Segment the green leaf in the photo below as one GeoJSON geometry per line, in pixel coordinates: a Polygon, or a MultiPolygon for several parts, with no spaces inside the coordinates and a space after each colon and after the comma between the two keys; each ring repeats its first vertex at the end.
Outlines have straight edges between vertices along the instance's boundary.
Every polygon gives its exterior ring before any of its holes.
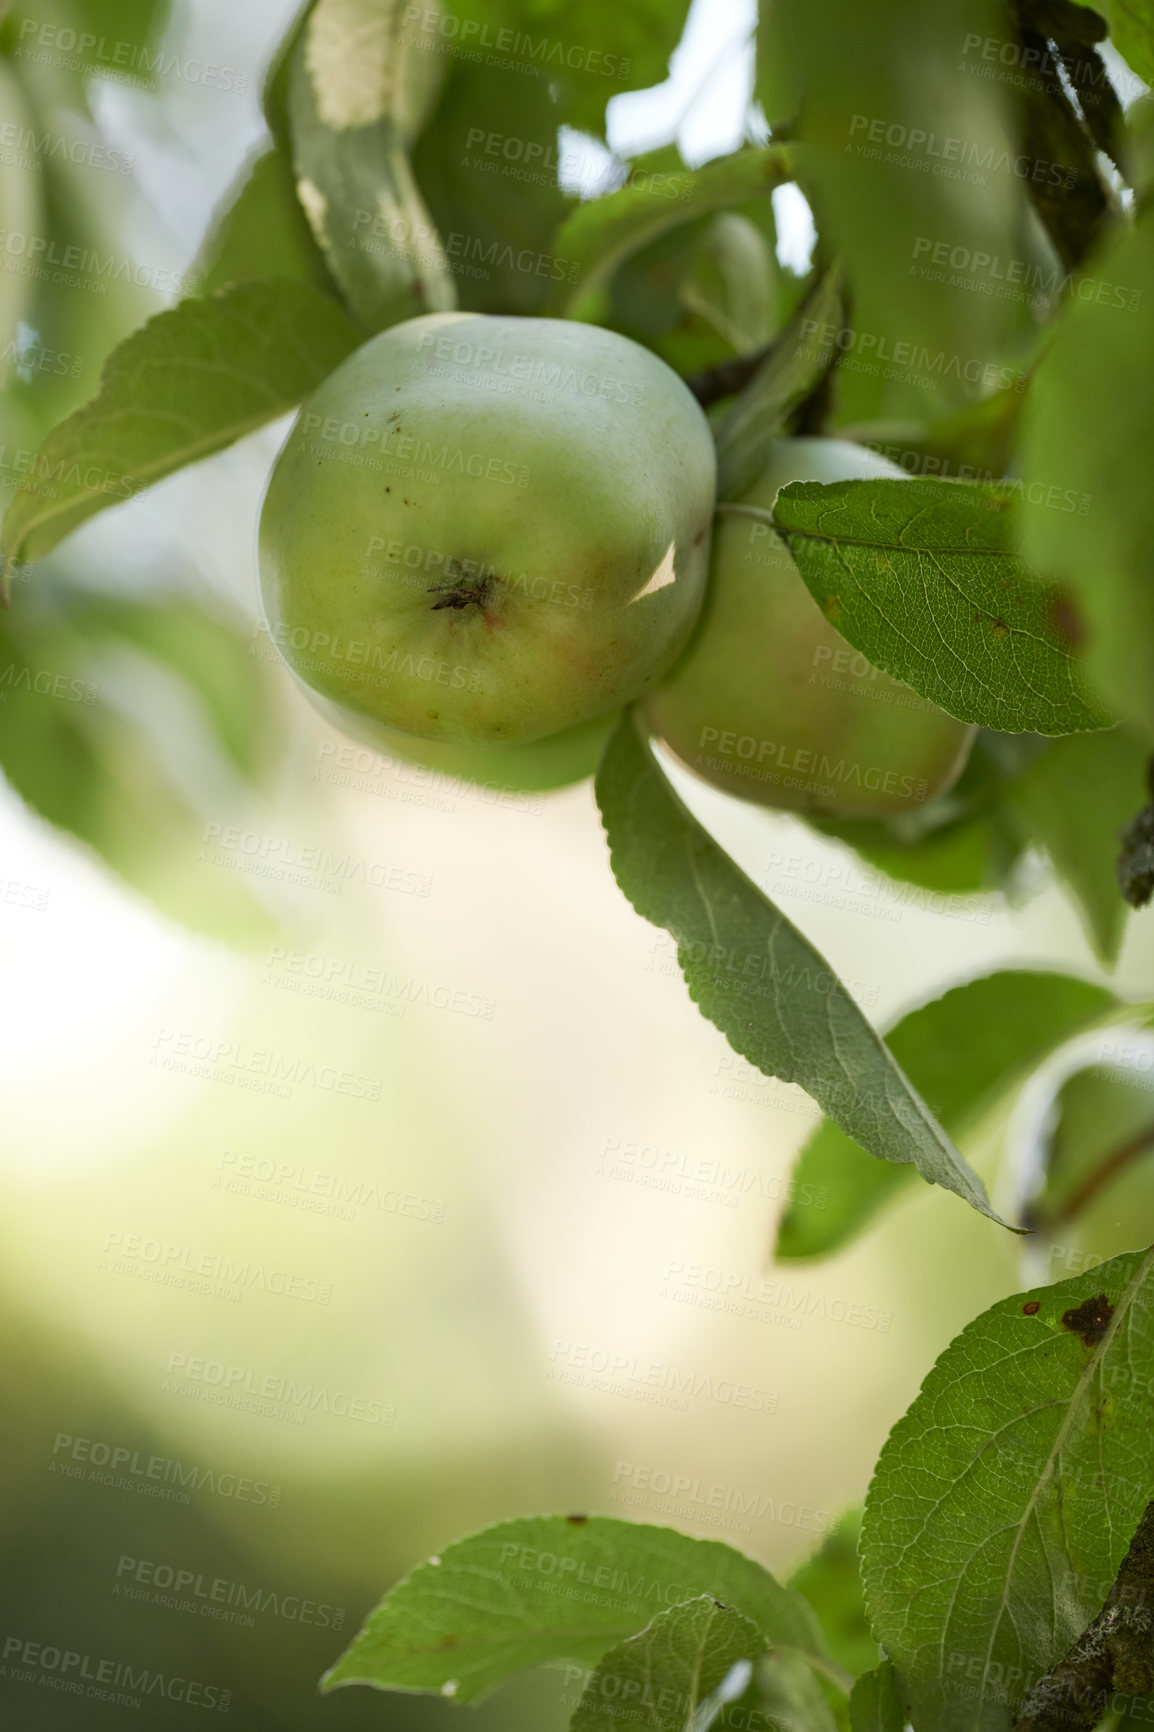
{"type": "Polygon", "coordinates": [[[858,1557],[861,1511],[855,1508],[846,1512],[826,1536],[818,1550],[795,1570],[786,1585],[803,1595],[813,1607],[833,1658],[855,1677],[877,1665],[878,1647],[866,1620],[858,1557]]]}
{"type": "Polygon", "coordinates": [[[960,719],[1003,731],[1055,735],[1108,726],[1111,719],[1089,695],[1065,629],[1057,589],[1033,576],[1013,547],[1012,489],[921,479],[821,483],[799,482],[781,489],[773,514],[806,583],[832,624],[868,659],[960,719]]]}
{"type": "Polygon", "coordinates": [[[1100,1607],[1154,1489],[1154,1250],[1123,1255],[1069,1281],[1010,1296],[973,1321],[940,1356],[909,1411],[895,1426],[882,1450],[867,1499],[860,1545],[870,1622],[899,1672],[915,1723],[943,1732],[1008,1732],[1024,1691],[1059,1659],[1100,1607]]]}
{"type": "MultiPolygon", "coordinates": [[[[712,374],[727,363],[741,363],[741,375],[728,390],[731,398],[749,378],[749,362],[762,357],[775,334],[783,329],[801,297],[802,283],[777,261],[777,228],[772,201],[763,195],[726,210],[701,214],[668,230],[625,260],[615,271],[608,285],[582,306],[585,315],[653,349],[696,390],[698,375],[712,374]]],[[[633,160],[629,173],[634,182],[681,172],[686,165],[673,144],[633,160]]],[[[720,418],[726,411],[716,381],[710,381],[720,418]]]]}
{"type": "Polygon", "coordinates": [[[629,713],[607,746],[594,783],[617,882],[639,915],[674,935],[681,967],[694,1002],[739,1053],[766,1074],[800,1084],[858,1142],[881,1160],[913,1164],[928,1182],[940,1184],[996,1220],[980,1181],[960,1157],[881,1039],[817,951],[709,837],[667,782],[629,713]]]}
{"type": "MultiPolygon", "coordinates": [[[[17,59],[20,87],[2,98],[6,123],[23,123],[40,143],[34,167],[18,168],[20,152],[3,189],[4,229],[36,237],[63,268],[3,272],[9,283],[0,293],[12,323],[0,335],[6,352],[10,343],[31,362],[5,381],[3,441],[25,452],[34,451],[50,428],[94,390],[101,364],[114,347],[158,307],[158,291],[180,288],[181,276],[138,264],[125,249],[127,206],[133,192],[129,175],[95,171],[89,165],[95,132],[85,117],[84,74],[32,59],[17,59]],[[34,212],[18,196],[18,174],[26,174],[37,201],[34,212]],[[16,323],[18,315],[29,329],[21,331],[16,323]]],[[[5,494],[21,480],[13,467],[0,476],[5,494]]],[[[110,55],[120,37],[113,31],[105,42],[110,55]]],[[[36,54],[35,38],[25,38],[29,54],[36,54]]],[[[7,64],[0,56],[0,85],[7,64]]],[[[84,57],[70,56],[78,67],[84,57]]],[[[27,263],[13,258],[9,266],[27,263]]]]}
{"type": "Polygon", "coordinates": [[[768,341],[768,328],[746,345],[729,340],[737,333],[722,336],[719,326],[728,329],[735,322],[729,296],[730,280],[751,302],[757,294],[768,310],[776,262],[763,235],[732,212],[704,214],[670,229],[626,260],[615,273],[605,295],[605,325],[649,347],[684,377],[710,367],[743,349],[768,341]],[[710,255],[727,251],[717,247],[718,225],[736,221],[749,231],[750,249],[760,249],[760,258],[749,257],[739,279],[735,248],[731,267],[723,255],[717,263],[710,255]]]}
{"type": "MultiPolygon", "coordinates": [[[[628,6],[607,5],[605,0],[445,0],[443,21],[438,10],[409,11],[409,32],[424,53],[447,62],[451,70],[472,68],[505,81],[508,97],[500,136],[527,140],[521,125],[525,102],[537,91],[547,91],[558,122],[603,139],[607,102],[622,92],[657,85],[665,79],[671,54],[680,40],[688,12],[688,0],[631,0],[628,6]]],[[[457,141],[479,121],[472,107],[457,109],[457,141]]]]}
{"type": "Polygon", "coordinates": [[[828,368],[836,352],[833,342],[842,324],[840,272],[833,268],[820,277],[796,315],[715,430],[718,458],[718,500],[730,500],[745,492],[765,469],[773,440],[780,435],[789,415],[809,394],[828,368]],[[802,340],[802,332],[816,325],[834,334],[828,342],[802,340]]]}
{"type": "Polygon", "coordinates": [[[1077,510],[1027,503],[1022,523],[1024,555],[1039,572],[1063,586],[1067,629],[1078,638],[1087,670],[1113,710],[1154,741],[1154,586],[1148,549],[1154,544],[1154,491],[1148,485],[1148,453],[1154,442],[1154,210],[1143,208],[1119,243],[1095,262],[1094,293],[1072,300],[1037,370],[1025,407],[1021,461],[1029,496],[1077,502],[1077,510]]]}
{"type": "MultiPolygon", "coordinates": [[[[952,913],[948,898],[977,896],[1000,888],[1022,850],[1021,839],[988,813],[972,818],[963,818],[906,841],[883,820],[833,820],[806,815],[808,826],[853,848],[863,861],[891,880],[890,895],[903,906],[952,913]]],[[[984,920],[989,917],[975,908],[971,917],[984,920]]]]}
{"type": "Polygon", "coordinates": [[[901,466],[908,474],[992,484],[1006,477],[1014,466],[1015,445],[1026,392],[1020,387],[1007,386],[923,428],[893,428],[888,423],[868,422],[858,428],[844,431],[844,437],[853,437],[901,466]]]}
{"type": "MultiPolygon", "coordinates": [[[[157,40],[167,26],[171,11],[171,0],[69,0],[67,8],[70,15],[69,22],[75,20],[77,28],[110,42],[127,41],[137,48],[147,47],[157,40]]],[[[100,60],[93,64],[99,68],[100,60]]]]}
{"type": "MultiPolygon", "coordinates": [[[[952,1136],[960,1137],[1009,1089],[1065,1041],[1118,1011],[1118,1000],[1105,988],[1059,973],[1007,969],[969,981],[903,1017],[885,1036],[894,1058],[952,1136]]],[[[908,1169],[872,1162],[836,1122],[824,1121],[801,1153],[793,1178],[794,1201],[789,1204],[779,1226],[775,1255],[778,1259],[824,1256],[848,1243],[909,1179],[908,1169]],[[811,1204],[815,1194],[827,1198],[820,1210],[811,1204]]]]}
{"type": "MultiPolygon", "coordinates": [[[[1032,339],[1032,315],[1026,301],[996,296],[982,267],[946,270],[934,253],[940,242],[968,261],[1018,258],[1032,266],[1039,251],[1033,242],[1011,105],[1018,93],[993,78],[967,43],[1006,40],[1008,21],[996,0],[937,0],[923,7],[896,0],[837,6],[815,0],[761,0],[756,95],[775,134],[789,137],[796,151],[799,183],[815,213],[823,246],[842,260],[852,301],[854,335],[837,370],[839,411],[847,423],[873,416],[923,423],[979,397],[1014,373],[1014,352],[1032,339]]],[[[1047,246],[1041,262],[1054,262],[1047,246]]]]}
{"type": "Polygon", "coordinates": [[[402,0],[317,0],[293,52],[289,72],[288,113],[297,191],[316,240],[353,311],[372,333],[424,312],[453,310],[457,303],[446,255],[415,181],[407,153],[437,97],[443,72],[437,54],[425,52],[405,16],[414,9],[402,0]]]}
{"type": "Polygon", "coordinates": [[[282,36],[267,69],[261,95],[261,107],[265,122],[277,148],[282,152],[291,153],[288,106],[290,77],[293,59],[315,0],[299,0],[293,20],[282,36]]]}
{"type": "Polygon", "coordinates": [[[1054,43],[1068,75],[1087,128],[1096,145],[1117,163],[1121,160],[1125,129],[1124,111],[1103,59],[1094,49],[1108,36],[1108,21],[1098,13],[1080,4],[1080,0],[1031,0],[1025,10],[1038,34],[1054,43]]]}
{"type": "Polygon", "coordinates": [[[252,782],[267,766],[273,731],[268,693],[262,680],[254,678],[251,635],[190,599],[176,597],[148,601],[96,591],[78,590],[70,599],[67,624],[96,652],[125,645],[155,660],[186,684],[197,697],[217,744],[234,768],[252,782]]]}
{"type": "MultiPolygon", "coordinates": [[[[813,1670],[795,1653],[776,1652],[758,1668],[755,1682],[756,1708],[743,1723],[757,1728],[763,1724],[775,1732],[837,1732],[838,1725],[813,1670]]],[[[739,1727],[743,1724],[735,1709],[730,1723],[739,1727]]]]}
{"type": "MultiPolygon", "coordinates": [[[[0,154],[0,209],[5,230],[15,235],[27,236],[43,234],[45,217],[37,171],[20,151],[5,151],[0,154]]],[[[10,269],[0,272],[0,335],[6,347],[16,335],[34,297],[36,279],[32,274],[10,269]]],[[[0,108],[15,136],[35,136],[37,129],[20,80],[7,60],[0,56],[0,108]]],[[[13,355],[7,354],[0,370],[0,381],[11,371],[13,355]]]]}
{"type": "Polygon", "coordinates": [[[1075,47],[1091,50],[1108,35],[1108,23],[1104,15],[1105,6],[1110,0],[1017,0],[1016,9],[1020,16],[1031,29],[1050,38],[1064,48],[1075,47]]]}
{"type": "Polygon", "coordinates": [[[670,58],[683,33],[689,9],[688,0],[630,0],[629,5],[612,5],[603,0],[563,0],[544,7],[536,0],[456,0],[452,10],[460,17],[479,19],[492,35],[494,12],[519,35],[509,54],[522,62],[539,64],[542,79],[554,84],[560,117],[570,126],[604,137],[606,103],[622,91],[646,89],[666,79],[670,58]]]}
{"type": "Polygon", "coordinates": [[[98,396],[49,433],[5,514],[1,547],[10,561],[39,559],[90,517],[194,461],[214,453],[294,407],[357,345],[358,335],[336,303],[302,282],[263,281],[242,284],[204,300],[189,300],[153,318],[115,350],[105,367],[98,396]]]}
{"type": "Polygon", "coordinates": [[[452,1544],[440,1555],[417,1567],[388,1593],[322,1683],[324,1690],[355,1682],[408,1691],[433,1691],[469,1702],[526,1667],[566,1661],[595,1665],[608,1650],[640,1630],[669,1605],[707,1593],[750,1620],[774,1647],[796,1648],[814,1663],[830,1669],[810,1608],[801,1598],[779,1585],[761,1565],[719,1542],[690,1539],[670,1529],[600,1517],[539,1516],[500,1523],[452,1544]]]}
{"type": "Polygon", "coordinates": [[[850,1697],[849,1710],[852,1732],[905,1732],[906,1716],[900,1697],[896,1673],[892,1664],[886,1661],[874,1670],[858,1677],[850,1697]]]}
{"type": "Polygon", "coordinates": [[[764,347],[771,337],[780,270],[773,250],[762,229],[737,210],[728,210],[705,215],[671,230],[623,264],[611,281],[609,301],[611,326],[647,344],[683,376],[690,376],[764,347]],[[634,311],[633,329],[622,313],[634,311]]]}
{"type": "MultiPolygon", "coordinates": [[[[554,280],[577,281],[581,269],[558,242],[555,232],[575,201],[558,186],[558,128],[562,117],[551,93],[551,81],[518,73],[518,61],[498,58],[496,65],[459,58],[449,59],[441,101],[413,150],[413,171],[445,246],[460,307],[469,311],[526,316],[541,315],[554,280]],[[526,160],[507,161],[500,155],[501,144],[511,134],[526,160]],[[495,155],[486,147],[494,140],[495,155]]],[[[534,40],[548,41],[546,33],[535,34],[534,40]]]]}
{"type": "Polygon", "coordinates": [[[1041,736],[998,734],[980,730],[961,775],[953,787],[913,812],[879,820],[838,820],[807,815],[808,825],[854,849],[866,861],[895,881],[889,895],[901,904],[985,922],[989,912],[972,905],[956,908],[948,898],[1002,890],[1010,895],[1016,866],[1026,845],[1019,827],[1002,807],[1005,790],[1038,753],[1051,747],[1041,736]]]}
{"type": "Polygon", "coordinates": [[[444,62],[447,72],[440,103],[413,150],[414,172],[446,245],[462,309],[527,316],[543,314],[552,286],[579,284],[582,266],[556,231],[577,200],[559,186],[559,130],[562,124],[601,139],[607,101],[628,87],[660,83],[688,11],[684,0],[632,0],[628,6],[607,7],[602,0],[571,0],[563,7],[531,0],[452,0],[443,34],[434,11],[421,7],[413,30],[424,51],[444,62]]]}
{"type": "Polygon", "coordinates": [[[1149,0],[1093,0],[1098,9],[1108,13],[1110,24],[1110,35],[1119,52],[1130,66],[1146,84],[1154,86],[1154,4],[1149,0]]]}
{"type": "Polygon", "coordinates": [[[1129,910],[1120,893],[1116,870],[1121,833],[1145,801],[1147,749],[1126,730],[1118,728],[1100,733],[1068,737],[1053,744],[1006,790],[1005,803],[1018,819],[1027,838],[1045,848],[1059,876],[1074,899],[1096,954],[1106,968],[1116,963],[1129,910]]]}
{"type": "Polygon", "coordinates": [[[216,870],[202,859],[206,820],[220,820],[230,798],[230,765],[254,782],[269,768],[273,723],[270,688],[248,654],[248,639],[228,621],[185,599],[141,603],[63,581],[48,571],[41,582],[0,617],[0,768],[14,790],[40,815],[98,852],[105,864],[170,917],[216,938],[248,946],[267,943],[279,926],[240,875],[216,870]],[[196,701],[190,715],[181,703],[172,713],[154,685],[138,686],[124,665],[129,652],[167,671],[176,698],[196,701]],[[147,718],[140,715],[141,691],[147,697],[147,718]]]}
{"type": "Polygon", "coordinates": [[[641,1724],[655,1732],[708,1732],[730,1704],[744,1693],[755,1663],[767,1650],[766,1638],[751,1620],[707,1594],[660,1612],[647,1627],[606,1654],[590,1679],[570,1724],[572,1732],[614,1732],[641,1724]]]}
{"type": "Polygon", "coordinates": [[[696,321],[716,339],[709,354],[684,355],[681,371],[696,372],[727,356],[753,352],[769,341],[777,264],[774,253],[762,230],[736,210],[725,210],[708,217],[702,243],[679,293],[687,321],[696,321]]]}
{"type": "MultiPolygon", "coordinates": [[[[1061,75],[1058,56],[1069,53],[1070,41],[1052,43],[1066,15],[1080,16],[1073,7],[1025,5],[1017,9],[1017,37],[1023,65],[1032,64],[1032,75],[1018,89],[1021,148],[1030,162],[1062,165],[1061,174],[1032,176],[1025,182],[1030,199],[1066,271],[1076,269],[1103,242],[1121,211],[1098,167],[1097,150],[1089,119],[1068,93],[1073,84],[1072,74],[1061,75]]],[[[1076,45],[1070,63],[1076,67],[1087,62],[1087,49],[1076,45]]],[[[1098,118],[1097,104],[1089,112],[1098,118]]]]}
{"type": "Polygon", "coordinates": [[[1029,1207],[1029,1223],[1048,1245],[1051,1273],[1076,1270],[1154,1238],[1154,1196],[1150,1180],[1154,1160],[1154,1106],[1148,1081],[1141,1073],[1108,1062],[1105,1051],[1101,1062],[1072,1074],[1061,1085],[1048,1116],[1042,1151],[1043,1180],[1029,1207]]]}
{"type": "Polygon", "coordinates": [[[556,251],[575,264],[577,273],[567,279],[577,287],[555,289],[551,310],[561,316],[573,316],[577,305],[607,281],[624,261],[669,230],[705,212],[721,210],[770,192],[793,176],[791,155],[784,146],[771,146],[765,149],[746,149],[708,163],[699,169],[668,174],[660,183],[649,179],[627,184],[615,192],[582,204],[565,220],[557,234],[556,251]]]}
{"type": "Polygon", "coordinates": [[[24,72],[41,70],[25,56],[48,47],[50,57],[45,68],[56,88],[81,112],[90,112],[88,80],[103,73],[121,81],[127,75],[137,88],[159,89],[176,54],[157,54],[171,17],[171,0],[55,0],[49,16],[39,0],[9,0],[1,9],[3,28],[17,48],[15,59],[24,72]],[[21,33],[19,23],[26,18],[37,24],[37,34],[21,33]],[[59,45],[66,31],[74,31],[71,49],[61,50],[59,45]]]}
{"type": "Polygon", "coordinates": [[[297,196],[291,160],[284,150],[272,147],[247,165],[215,214],[193,270],[197,293],[204,296],[243,280],[273,277],[302,280],[332,295],[335,286],[315,241],[297,196]]]}

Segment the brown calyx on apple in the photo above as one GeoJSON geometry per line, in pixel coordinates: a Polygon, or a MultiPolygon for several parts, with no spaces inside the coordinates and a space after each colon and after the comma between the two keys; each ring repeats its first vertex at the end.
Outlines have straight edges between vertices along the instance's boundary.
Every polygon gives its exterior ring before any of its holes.
{"type": "Polygon", "coordinates": [[[487,571],[474,576],[466,576],[462,569],[461,575],[451,582],[429,585],[428,594],[442,597],[432,603],[432,611],[447,608],[459,610],[475,604],[484,612],[497,574],[487,571]]]}

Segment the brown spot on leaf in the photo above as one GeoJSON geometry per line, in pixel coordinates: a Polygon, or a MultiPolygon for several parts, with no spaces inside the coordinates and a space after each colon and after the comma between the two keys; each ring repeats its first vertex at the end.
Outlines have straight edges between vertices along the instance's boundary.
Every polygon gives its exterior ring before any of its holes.
{"type": "Polygon", "coordinates": [[[1061,1319],[1062,1326],[1080,1337],[1084,1345],[1092,1348],[1100,1343],[1114,1314],[1114,1308],[1104,1293],[1084,1301],[1081,1305],[1066,1312],[1061,1319]]]}
{"type": "Polygon", "coordinates": [[[1002,618],[996,618],[991,621],[990,626],[991,635],[999,639],[1003,639],[1011,636],[1011,629],[1002,618]]]}
{"type": "Polygon", "coordinates": [[[843,611],[843,605],[838,595],[830,595],[822,605],[822,610],[826,618],[832,622],[837,620],[843,611]]]}
{"type": "Polygon", "coordinates": [[[583,1514],[570,1514],[565,1517],[566,1524],[578,1527],[585,1525],[589,1519],[587,1515],[583,1514]]]}
{"type": "Polygon", "coordinates": [[[1040,1308],[1040,1302],[1036,1301],[1029,1301],[1023,1305],[1022,1310],[1025,1315],[1033,1315],[1037,1314],[1040,1308]]]}
{"type": "Polygon", "coordinates": [[[1051,602],[1048,612],[1050,625],[1058,636],[1074,647],[1081,646],[1085,637],[1085,627],[1083,619],[1077,607],[1070,597],[1064,594],[1058,596],[1051,602]]]}

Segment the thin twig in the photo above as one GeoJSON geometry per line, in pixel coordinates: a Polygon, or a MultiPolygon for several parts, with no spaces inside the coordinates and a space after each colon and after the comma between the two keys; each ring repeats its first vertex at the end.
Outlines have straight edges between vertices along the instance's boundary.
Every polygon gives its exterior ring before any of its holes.
{"type": "Polygon", "coordinates": [[[1048,1230],[1076,1217],[1110,1181],[1119,1172],[1133,1160],[1154,1148],[1154,1121],[1118,1147],[1085,1178],[1056,1210],[1040,1219],[1035,1217],[1030,1223],[1034,1229],[1048,1230]]]}
{"type": "Polygon", "coordinates": [[[685,379],[685,383],[703,408],[743,389],[748,384],[775,346],[770,343],[749,354],[728,358],[685,379]]]}

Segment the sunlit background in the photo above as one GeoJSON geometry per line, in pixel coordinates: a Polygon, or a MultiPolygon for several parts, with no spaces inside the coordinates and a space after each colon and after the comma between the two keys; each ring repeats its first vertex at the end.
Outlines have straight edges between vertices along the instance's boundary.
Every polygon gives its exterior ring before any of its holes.
{"type": "MultiPolygon", "coordinates": [[[[876,1451],[942,1345],[975,1313],[1029,1276],[1018,1244],[943,1192],[913,1191],[853,1250],[827,1262],[772,1269],[770,1250],[792,1160],[817,1120],[808,1098],[751,1070],[690,1004],[667,937],[635,916],[614,885],[589,782],[556,794],[502,796],[376,758],[329,731],[259,651],[253,526],[285,421],[89,524],[48,564],[43,582],[141,598],[164,592],[218,608],[241,635],[233,679],[272,693],[279,716],[259,777],[209,752],[192,696],[129,645],[92,641],[84,663],[114,718],[163,718],[165,767],[196,816],[181,829],[140,784],[132,888],[5,788],[0,879],[29,893],[0,899],[5,1008],[3,1137],[7,1543],[5,1633],[231,1690],[231,1716],[243,1728],[453,1726],[463,1711],[447,1703],[349,1689],[320,1699],[315,1684],[389,1582],[458,1534],[520,1512],[597,1509],[727,1539],[786,1572],[864,1492],[876,1451]],[[264,1589],[265,1610],[225,1618],[237,1584],[264,1589]],[[229,1585],[213,1600],[173,1585],[179,1572],[229,1585]]],[[[686,799],[838,969],[879,1024],[973,972],[1029,961],[1099,976],[1076,913],[1036,864],[1033,893],[1015,910],[996,898],[912,907],[798,822],[741,806],[672,772],[686,799]]],[[[243,93],[175,79],[155,93],[97,76],[90,88],[95,128],[134,163],[110,188],[124,249],[157,271],[188,272],[215,205],[261,134],[260,78],[294,7],[279,0],[199,0],[177,10],[169,45],[247,73],[243,93]]],[[[736,147],[748,124],[751,6],[698,0],[667,84],[610,103],[610,143],[624,155],[677,139],[691,164],[736,147]]],[[[14,1728],[199,1724],[206,1710],[151,1700],[139,1714],[0,1675],[14,1728]]],[[[543,1730],[566,1722],[556,1674],[512,1685],[473,1714],[476,1726],[543,1730]]],[[[1027,1162],[1067,1056],[1013,1108],[1012,1145],[1027,1162]]],[[[805,202],[789,189],[776,201],[782,262],[803,270],[813,238],[805,202]]],[[[1133,920],[1116,982],[1137,996],[1151,976],[1154,927],[1133,920]]],[[[1095,1255],[1138,1240],[1117,1205],[1086,1230],[1095,1255]]],[[[588,191],[613,162],[571,135],[565,159],[588,191]]],[[[1000,1118],[968,1150],[987,1172],[1008,1126],[1000,1118]]],[[[145,295],[124,329],[161,303],[145,295]]],[[[25,583],[12,608],[39,606],[25,583]]]]}

